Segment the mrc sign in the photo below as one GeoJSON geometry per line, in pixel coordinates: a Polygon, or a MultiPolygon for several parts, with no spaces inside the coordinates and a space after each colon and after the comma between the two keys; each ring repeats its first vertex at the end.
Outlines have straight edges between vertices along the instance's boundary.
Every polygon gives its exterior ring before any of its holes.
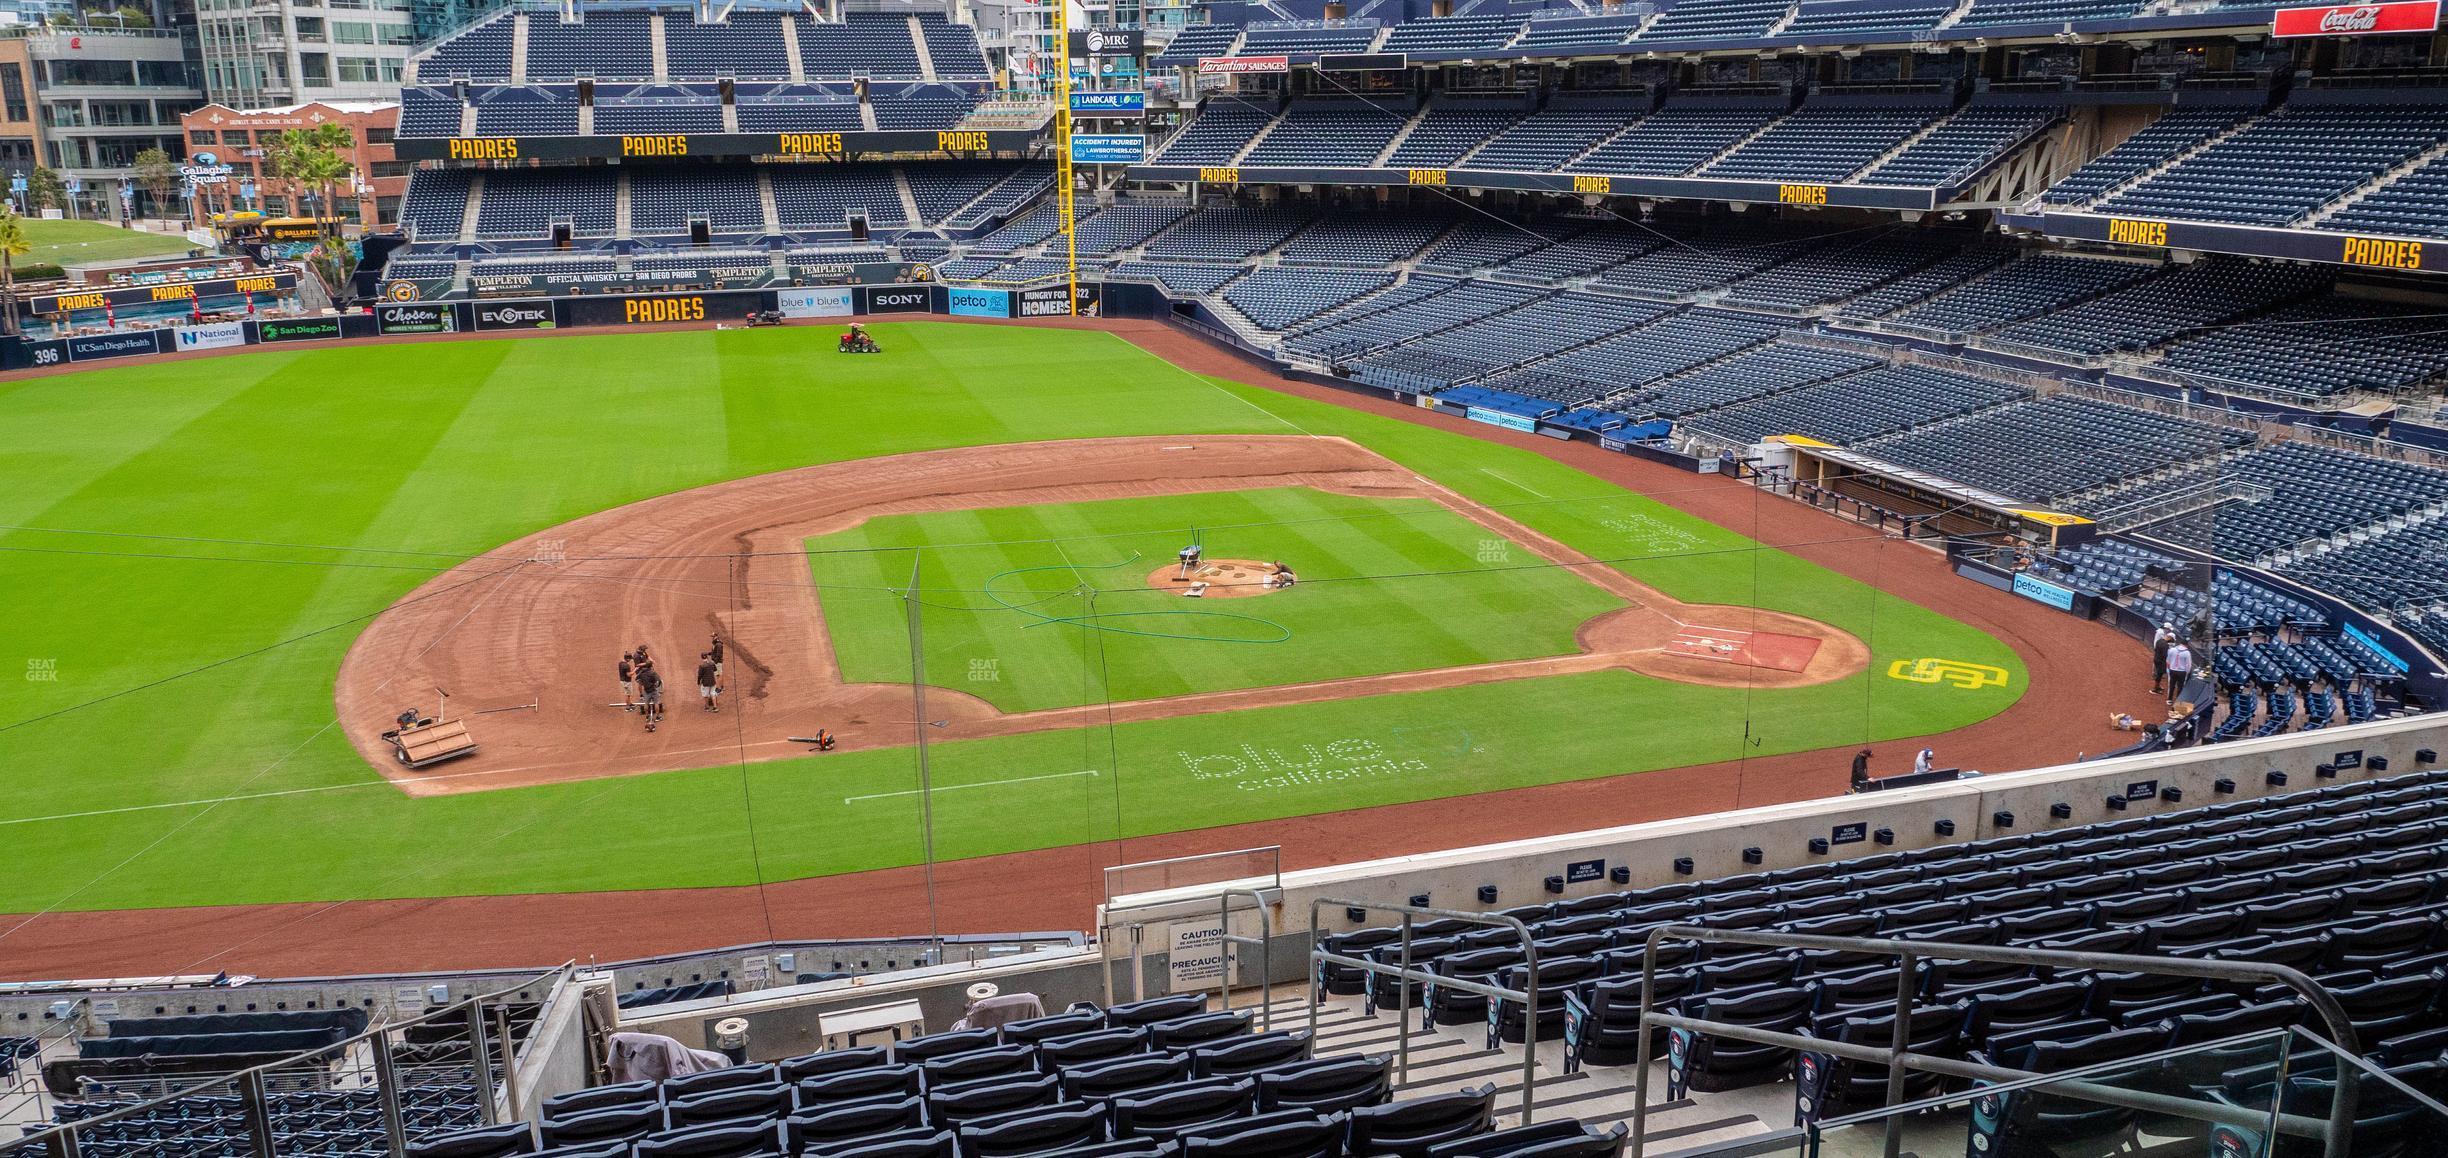
{"type": "Polygon", "coordinates": [[[2439,27],[2441,0],[2403,0],[2399,2],[2280,8],[2274,15],[2272,35],[2281,38],[2429,33],[2439,27]]]}

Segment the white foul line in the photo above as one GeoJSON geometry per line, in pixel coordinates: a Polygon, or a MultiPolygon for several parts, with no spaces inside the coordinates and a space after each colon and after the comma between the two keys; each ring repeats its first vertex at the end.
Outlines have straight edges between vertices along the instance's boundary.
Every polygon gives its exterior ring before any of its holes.
{"type": "Polygon", "coordinates": [[[1551,497],[1543,492],[1512,479],[1491,468],[1481,467],[1482,472],[1488,474],[1521,490],[1543,499],[1551,497]]]}
{"type": "MultiPolygon", "coordinates": [[[[940,792],[969,788],[1005,785],[1082,776],[1097,776],[1101,774],[1096,770],[1079,771],[981,782],[948,785],[935,788],[931,791],[940,792]]],[[[847,797],[842,801],[846,804],[881,799],[917,795],[921,794],[921,790],[906,790],[893,792],[847,797]]]]}

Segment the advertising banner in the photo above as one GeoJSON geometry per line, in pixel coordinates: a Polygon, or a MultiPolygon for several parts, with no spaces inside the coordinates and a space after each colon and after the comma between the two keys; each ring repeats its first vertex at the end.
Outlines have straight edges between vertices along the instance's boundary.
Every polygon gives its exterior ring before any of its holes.
{"type": "Polygon", "coordinates": [[[277,273],[188,281],[168,281],[141,285],[73,290],[26,296],[19,301],[21,316],[36,316],[58,312],[189,301],[201,298],[236,296],[242,294],[283,295],[296,287],[294,273],[277,273]]]}
{"type": "Polygon", "coordinates": [[[2024,597],[2064,611],[2072,611],[2074,606],[2074,592],[2068,589],[2027,574],[2016,574],[2013,579],[2013,592],[2024,597]]]}
{"type": "Polygon", "coordinates": [[[1018,154],[1027,151],[1042,133],[1029,129],[864,131],[626,135],[603,133],[587,136],[400,136],[393,145],[398,160],[486,161],[728,157],[825,158],[929,152],[972,153],[992,152],[1018,154]]]}
{"type": "Polygon", "coordinates": [[[59,340],[23,343],[19,350],[20,358],[12,360],[11,368],[37,368],[61,365],[67,361],[67,342],[59,340]]]}
{"type": "Polygon", "coordinates": [[[179,327],[175,332],[175,343],[178,350],[185,351],[237,347],[245,344],[245,331],[243,322],[232,321],[203,325],[179,327]]]}
{"type": "Polygon", "coordinates": [[[1198,65],[1198,74],[1203,75],[1240,75],[1244,74],[1287,73],[1289,69],[1289,57],[1285,55],[1262,55],[1256,56],[1221,57],[1202,59],[1198,65]]]}
{"type": "Polygon", "coordinates": [[[786,288],[777,292],[777,309],[787,318],[842,317],[853,314],[853,292],[849,287],[786,288]]]}
{"type": "Polygon", "coordinates": [[[1094,116],[1142,116],[1145,111],[1145,93],[1140,91],[1075,91],[1070,94],[1070,109],[1075,115],[1094,116]]]}
{"type": "Polygon", "coordinates": [[[1141,29],[1103,28],[1071,31],[1069,39],[1070,56],[1077,58],[1107,58],[1136,57],[1144,55],[1144,33],[1141,29]]]}
{"type": "Polygon", "coordinates": [[[2400,2],[2281,8],[2274,13],[2272,35],[2281,38],[2429,33],[2439,27],[2440,0],[2408,0],[2400,2]]]}
{"type": "Polygon", "coordinates": [[[478,331],[549,329],[555,326],[553,311],[550,303],[539,301],[480,303],[475,306],[475,327],[478,331]]]}
{"type": "Polygon", "coordinates": [[[1071,157],[1073,164],[1139,164],[1146,158],[1146,140],[1143,134],[1087,134],[1073,133],[1070,139],[1071,157]]]}
{"type": "Polygon", "coordinates": [[[146,330],[133,332],[67,338],[68,355],[74,361],[81,362],[153,354],[161,351],[161,331],[146,330]]]}
{"type": "Polygon", "coordinates": [[[949,313],[954,316],[1004,318],[1011,317],[1011,294],[1005,290],[955,287],[949,289],[949,313]]]}
{"type": "Polygon", "coordinates": [[[269,320],[257,323],[258,340],[265,343],[333,339],[342,337],[342,329],[339,319],[335,317],[269,320]]]}
{"type": "MultiPolygon", "coordinates": [[[[1059,285],[1025,290],[1019,292],[1016,315],[1023,318],[1069,316],[1073,313],[1069,288],[1059,285]]],[[[1101,288],[1098,284],[1084,282],[1077,286],[1077,316],[1096,316],[1101,298],[1101,288]]]]}
{"type": "Polygon", "coordinates": [[[875,287],[864,290],[866,313],[894,313],[927,312],[931,309],[931,289],[921,286],[875,287]]]}
{"type": "Polygon", "coordinates": [[[395,304],[378,306],[376,312],[377,325],[381,334],[432,333],[453,332],[457,330],[455,308],[448,303],[438,304],[395,304]]]}
{"type": "Polygon", "coordinates": [[[1535,433],[1538,426],[1535,419],[1502,411],[1471,406],[1465,415],[1471,421],[1516,431],[1535,433]]]}
{"type": "Polygon", "coordinates": [[[1321,54],[1318,61],[1319,71],[1404,71],[1408,66],[1406,53],[1389,53],[1335,54],[1321,54]]]}

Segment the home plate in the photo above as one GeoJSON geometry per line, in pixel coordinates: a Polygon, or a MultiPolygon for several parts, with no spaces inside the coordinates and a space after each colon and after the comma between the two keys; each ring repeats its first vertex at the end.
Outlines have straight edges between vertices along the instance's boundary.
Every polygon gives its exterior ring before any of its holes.
{"type": "Polygon", "coordinates": [[[1777,633],[1687,626],[1665,644],[1667,653],[1780,671],[1798,672],[1805,669],[1822,643],[1816,638],[1777,633]]]}

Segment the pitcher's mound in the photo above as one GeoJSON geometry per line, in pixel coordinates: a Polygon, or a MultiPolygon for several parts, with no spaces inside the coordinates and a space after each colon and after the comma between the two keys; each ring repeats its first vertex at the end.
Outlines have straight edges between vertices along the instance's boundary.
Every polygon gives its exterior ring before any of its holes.
{"type": "Polygon", "coordinates": [[[1183,577],[1179,563],[1169,564],[1150,573],[1147,583],[1150,587],[1186,595],[1197,584],[1205,583],[1202,598],[1242,598],[1271,594],[1281,589],[1268,583],[1275,570],[1271,562],[1231,559],[1206,559],[1187,577],[1183,577]]]}

